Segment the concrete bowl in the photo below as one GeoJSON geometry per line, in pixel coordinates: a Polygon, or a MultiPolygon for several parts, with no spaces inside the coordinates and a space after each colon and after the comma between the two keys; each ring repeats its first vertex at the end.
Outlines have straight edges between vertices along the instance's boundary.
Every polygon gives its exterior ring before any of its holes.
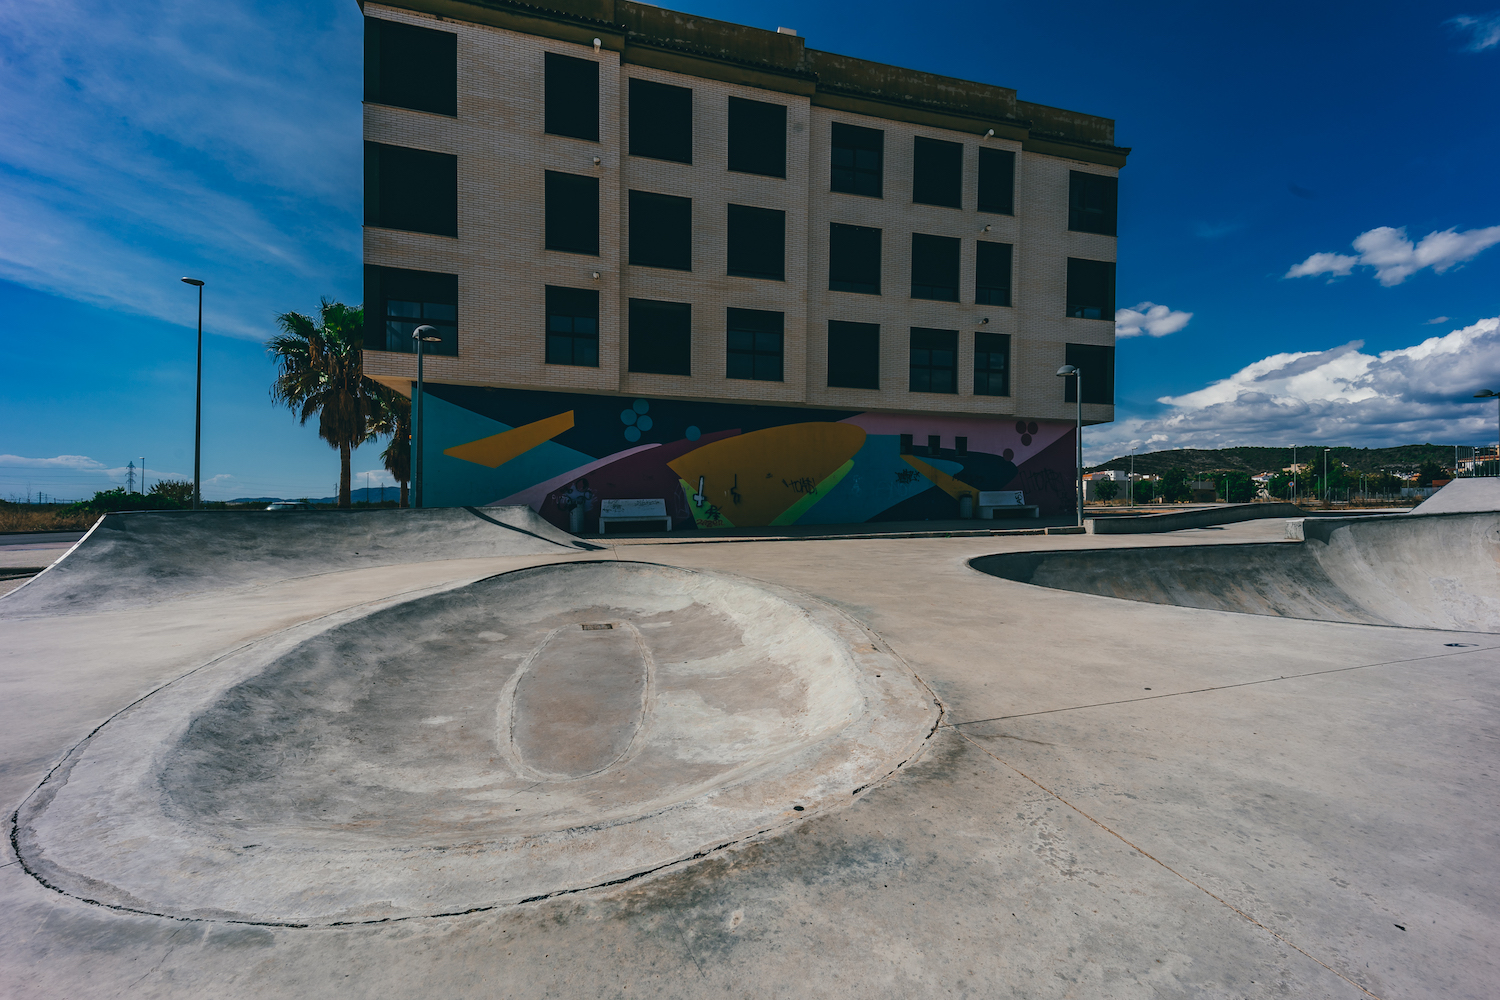
{"type": "Polygon", "coordinates": [[[74,749],[17,813],[16,842],[26,870],[58,891],[113,907],[185,918],[303,926],[368,922],[475,911],[616,883],[698,857],[846,804],[919,753],[940,719],[940,707],[926,686],[877,638],[835,610],[795,593],[726,576],[642,563],[603,561],[547,565],[346,612],[228,652],[129,706],[74,749]]]}

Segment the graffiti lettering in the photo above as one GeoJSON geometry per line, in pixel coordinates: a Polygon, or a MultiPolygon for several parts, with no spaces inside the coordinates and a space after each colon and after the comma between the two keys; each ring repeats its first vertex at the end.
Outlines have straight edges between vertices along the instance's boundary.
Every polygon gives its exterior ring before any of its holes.
{"type": "Polygon", "coordinates": [[[916,470],[910,469],[903,469],[894,472],[896,482],[901,485],[909,485],[917,481],[920,475],[916,470]]]}
{"type": "Polygon", "coordinates": [[[816,483],[810,477],[804,477],[790,481],[782,479],[783,486],[797,493],[807,495],[812,495],[817,493],[816,483]]]}

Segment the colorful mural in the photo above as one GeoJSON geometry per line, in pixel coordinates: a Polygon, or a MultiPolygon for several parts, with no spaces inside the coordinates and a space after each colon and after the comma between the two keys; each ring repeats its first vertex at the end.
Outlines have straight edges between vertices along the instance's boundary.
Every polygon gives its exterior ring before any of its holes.
{"type": "Polygon", "coordinates": [[[583,531],[596,532],[599,503],[606,499],[664,499],[677,529],[718,527],[950,519],[958,516],[960,497],[990,490],[1018,489],[1048,517],[1073,511],[1073,425],[1066,422],[930,415],[910,415],[429,384],[425,387],[425,499],[432,507],[525,504],[565,530],[575,509],[583,510],[583,531]],[[901,436],[911,435],[913,447],[903,454],[901,436]]]}

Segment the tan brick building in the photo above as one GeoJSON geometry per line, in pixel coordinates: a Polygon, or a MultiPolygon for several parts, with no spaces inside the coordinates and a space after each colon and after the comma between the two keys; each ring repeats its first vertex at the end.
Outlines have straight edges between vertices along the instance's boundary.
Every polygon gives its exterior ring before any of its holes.
{"type": "Polygon", "coordinates": [[[1020,488],[1049,511],[1071,506],[1073,383],[1054,374],[1065,362],[1082,367],[1085,422],[1112,420],[1116,176],[1129,151],[1113,144],[1113,121],[1023,102],[1014,91],[807,49],[801,37],[699,18],[625,0],[542,0],[538,4],[413,0],[400,4],[367,3],[366,172],[367,373],[408,393],[416,376],[409,332],[424,321],[444,338],[426,360],[426,489],[428,505],[527,502],[564,526],[573,506],[592,514],[602,498],[663,498],[681,526],[954,517],[965,492],[1020,488]]]}

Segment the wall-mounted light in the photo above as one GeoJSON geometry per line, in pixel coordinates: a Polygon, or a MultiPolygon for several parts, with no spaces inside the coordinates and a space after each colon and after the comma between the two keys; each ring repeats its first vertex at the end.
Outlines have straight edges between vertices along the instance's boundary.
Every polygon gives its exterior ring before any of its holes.
{"type": "Polygon", "coordinates": [[[594,280],[598,280],[600,277],[600,272],[596,271],[592,271],[591,275],[594,280]]]}
{"type": "Polygon", "coordinates": [[[983,317],[980,321],[980,325],[987,325],[990,321],[989,317],[983,317]]]}
{"type": "Polygon", "coordinates": [[[593,48],[596,55],[600,53],[602,42],[600,38],[596,37],[593,40],[593,48]]]}
{"type": "Polygon", "coordinates": [[[985,133],[984,138],[989,138],[993,137],[995,133],[993,128],[989,128],[985,133]]]}
{"type": "Polygon", "coordinates": [[[596,166],[600,166],[602,163],[602,159],[596,155],[593,159],[593,164],[596,166]]]}
{"type": "Polygon", "coordinates": [[[992,225],[986,224],[981,231],[984,232],[990,232],[992,229],[992,225]]]}

